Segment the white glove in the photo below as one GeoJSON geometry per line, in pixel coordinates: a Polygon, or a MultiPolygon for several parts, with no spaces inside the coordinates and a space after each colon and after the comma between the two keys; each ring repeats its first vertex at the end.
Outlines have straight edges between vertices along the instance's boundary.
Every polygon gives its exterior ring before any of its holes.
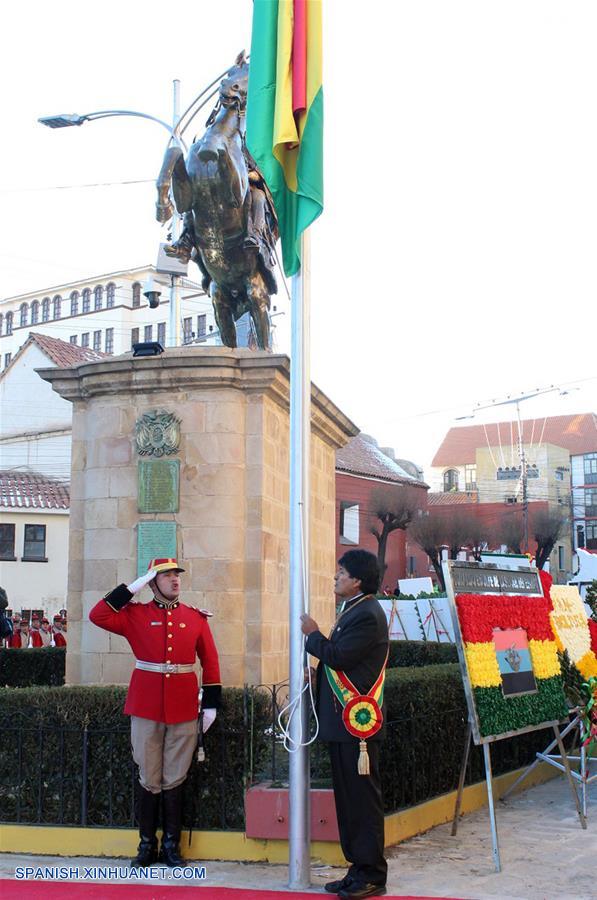
{"type": "Polygon", "coordinates": [[[156,577],[156,573],[152,570],[149,571],[135,580],[131,584],[127,585],[127,589],[134,595],[138,593],[152,580],[156,577]]]}
{"type": "Polygon", "coordinates": [[[203,732],[205,733],[213,723],[216,718],[217,710],[214,708],[208,708],[203,711],[203,732]]]}

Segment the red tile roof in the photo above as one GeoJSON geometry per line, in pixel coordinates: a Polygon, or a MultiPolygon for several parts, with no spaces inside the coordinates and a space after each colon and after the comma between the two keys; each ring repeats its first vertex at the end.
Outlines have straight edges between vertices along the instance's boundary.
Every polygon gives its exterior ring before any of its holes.
{"type": "Polygon", "coordinates": [[[0,508],[6,508],[59,509],[68,510],[70,505],[69,484],[52,479],[36,472],[25,472],[13,470],[0,471],[0,508]]]}
{"type": "Polygon", "coordinates": [[[401,466],[382,451],[373,438],[360,434],[353,438],[343,447],[336,452],[336,470],[353,474],[379,478],[387,481],[427,487],[424,483],[412,477],[401,466]]]}
{"type": "Polygon", "coordinates": [[[57,366],[67,368],[83,362],[94,361],[108,357],[106,353],[66,342],[60,339],[37,333],[30,333],[29,337],[21,349],[31,342],[36,343],[57,366]]]}
{"type": "Polygon", "coordinates": [[[477,492],[429,492],[427,496],[428,500],[428,506],[444,506],[468,504],[477,504],[477,492]]]}
{"type": "Polygon", "coordinates": [[[2,377],[9,370],[31,344],[35,343],[56,366],[66,368],[86,362],[95,361],[106,358],[110,355],[90,348],[84,348],[44,334],[30,332],[27,340],[23,343],[2,374],[2,377]]]}
{"type": "MultiPolygon", "coordinates": [[[[548,443],[567,449],[572,456],[597,451],[597,416],[593,413],[568,415],[522,420],[524,443],[548,443]]],[[[512,440],[517,441],[517,422],[506,422],[456,427],[448,431],[432,462],[432,466],[437,467],[475,463],[475,450],[489,446],[511,445],[512,440]]]]}

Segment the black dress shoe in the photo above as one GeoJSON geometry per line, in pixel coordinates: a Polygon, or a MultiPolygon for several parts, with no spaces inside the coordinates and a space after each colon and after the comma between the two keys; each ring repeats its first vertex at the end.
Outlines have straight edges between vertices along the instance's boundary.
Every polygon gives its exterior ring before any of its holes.
{"type": "Polygon", "coordinates": [[[347,887],[339,891],[338,896],[344,900],[364,900],[364,898],[383,895],[387,893],[386,886],[370,883],[365,884],[361,882],[352,881],[347,887]]]}
{"type": "Polygon", "coordinates": [[[330,893],[337,894],[342,890],[347,887],[351,884],[353,879],[351,875],[347,874],[344,878],[327,883],[324,886],[325,891],[330,893]]]}

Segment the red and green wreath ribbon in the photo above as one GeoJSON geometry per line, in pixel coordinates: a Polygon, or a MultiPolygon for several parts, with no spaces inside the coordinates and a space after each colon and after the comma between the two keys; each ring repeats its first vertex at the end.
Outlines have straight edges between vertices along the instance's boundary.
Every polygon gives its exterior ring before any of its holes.
{"type": "Polygon", "coordinates": [[[387,654],[382,669],[373,686],[367,694],[361,694],[343,671],[333,669],[327,665],[324,666],[331,689],[343,708],[342,718],[344,726],[351,735],[363,741],[371,737],[381,729],[383,722],[383,715],[382,710],[387,654]]]}

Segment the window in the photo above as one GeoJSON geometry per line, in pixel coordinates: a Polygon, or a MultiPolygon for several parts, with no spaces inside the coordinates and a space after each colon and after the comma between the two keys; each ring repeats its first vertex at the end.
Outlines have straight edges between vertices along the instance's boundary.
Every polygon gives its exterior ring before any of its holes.
{"type": "Polygon", "coordinates": [[[42,322],[48,322],[50,317],[50,298],[46,297],[42,302],[42,322]]]}
{"type": "Polygon", "coordinates": [[[7,368],[10,362],[12,357],[12,353],[6,353],[4,359],[4,368],[7,368]]]}
{"type": "Polygon", "coordinates": [[[151,325],[146,325],[144,328],[144,341],[147,342],[151,342],[153,339],[153,326],[151,325]]]}
{"type": "Polygon", "coordinates": [[[192,329],[192,317],[187,317],[183,319],[183,345],[191,342],[193,336],[192,329]]]}
{"type": "Polygon", "coordinates": [[[93,332],[93,349],[96,351],[101,351],[101,329],[93,332]]]}
{"type": "Polygon", "coordinates": [[[114,351],[114,328],[107,328],[105,332],[105,352],[111,355],[114,351]]]}
{"type": "Polygon", "coordinates": [[[34,560],[47,561],[46,556],[46,525],[24,525],[24,546],[22,560],[34,560]]]}
{"type": "Polygon", "coordinates": [[[162,323],[158,323],[157,328],[157,340],[164,348],[166,343],[166,323],[164,322],[162,323]]]}
{"type": "Polygon", "coordinates": [[[585,490],[585,517],[597,517],[597,489],[592,489],[588,490],[585,490]]]}
{"type": "Polygon", "coordinates": [[[135,282],[132,287],[132,308],[139,308],[141,304],[141,283],[135,282]]]}
{"type": "Polygon", "coordinates": [[[27,326],[28,314],[29,308],[27,303],[23,303],[20,307],[20,326],[23,327],[27,326]]]}
{"type": "Polygon", "coordinates": [[[408,560],[408,572],[410,576],[416,575],[416,557],[409,555],[408,560]]]}
{"type": "Polygon", "coordinates": [[[131,331],[131,347],[132,349],[134,344],[139,343],[139,328],[133,328],[131,331]]]}
{"type": "Polygon", "coordinates": [[[61,318],[61,307],[62,299],[60,295],[58,295],[53,298],[53,319],[57,319],[61,318]]]}
{"type": "Polygon", "coordinates": [[[476,478],[476,465],[465,465],[465,491],[474,491],[477,489],[476,478]]]}
{"type": "Polygon", "coordinates": [[[84,314],[90,312],[91,292],[89,288],[85,288],[82,293],[82,310],[84,314]]]}
{"type": "Polygon", "coordinates": [[[206,321],[207,317],[206,314],[201,314],[197,316],[197,336],[199,340],[204,340],[206,336],[207,330],[207,325],[206,321]]]}
{"type": "Polygon", "coordinates": [[[31,324],[37,324],[39,320],[39,301],[34,300],[31,306],[31,324]]]}
{"type": "Polygon", "coordinates": [[[564,548],[562,545],[558,545],[558,567],[561,572],[565,569],[565,557],[564,548]]]}
{"type": "MultiPolygon", "coordinates": [[[[597,453],[584,454],[584,484],[597,484],[597,453]]],[[[8,334],[8,327],[7,332],[8,334]]]]}
{"type": "Polygon", "coordinates": [[[6,335],[12,335],[13,331],[13,312],[7,312],[5,322],[6,320],[6,335]]]}
{"type": "Polygon", "coordinates": [[[76,345],[77,343],[77,335],[71,335],[70,338],[70,344],[76,345]]]}
{"type": "Polygon", "coordinates": [[[459,475],[457,470],[453,469],[450,469],[445,472],[443,476],[444,486],[444,492],[458,491],[459,479],[459,475]]]}
{"type": "Polygon", "coordinates": [[[597,550],[597,523],[586,522],[585,539],[585,548],[588,550],[597,550]]]}
{"type": "Polygon", "coordinates": [[[76,316],[78,313],[79,295],[77,291],[73,291],[70,296],[70,316],[76,316]]]}
{"type": "Polygon", "coordinates": [[[108,309],[114,307],[115,301],[115,283],[108,283],[106,290],[106,305],[108,309]]]}
{"type": "Polygon", "coordinates": [[[0,524],[0,559],[5,560],[15,560],[15,524],[0,524]]]}
{"type": "Polygon", "coordinates": [[[81,336],[81,347],[86,348],[90,347],[89,346],[89,333],[83,333],[81,336]]]}
{"type": "Polygon", "coordinates": [[[102,309],[103,301],[103,286],[99,285],[94,288],[94,308],[96,311],[102,309]]]}
{"type": "Polygon", "coordinates": [[[340,506],[340,543],[345,544],[357,544],[359,540],[359,505],[351,502],[341,501],[340,506]]]}

